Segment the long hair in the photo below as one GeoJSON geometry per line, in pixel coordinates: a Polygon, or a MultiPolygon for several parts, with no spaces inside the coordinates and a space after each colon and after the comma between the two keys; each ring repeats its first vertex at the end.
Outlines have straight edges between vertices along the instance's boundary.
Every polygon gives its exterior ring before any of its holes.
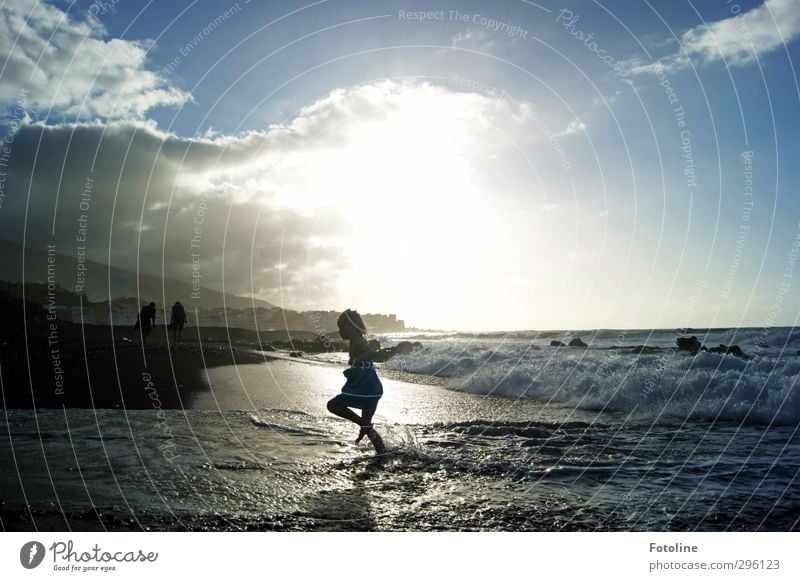
{"type": "Polygon", "coordinates": [[[352,329],[363,335],[367,334],[367,329],[360,314],[356,311],[352,309],[347,309],[337,318],[337,325],[343,328],[347,327],[352,329]]]}

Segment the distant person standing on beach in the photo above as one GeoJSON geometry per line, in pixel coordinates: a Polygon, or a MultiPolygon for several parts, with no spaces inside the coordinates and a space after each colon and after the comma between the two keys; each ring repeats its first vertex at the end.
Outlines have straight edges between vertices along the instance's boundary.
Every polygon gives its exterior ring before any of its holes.
{"type": "Polygon", "coordinates": [[[360,425],[360,431],[356,440],[356,444],[366,435],[379,453],[384,453],[386,449],[382,439],[372,425],[372,419],[383,392],[383,388],[372,361],[374,352],[369,346],[364,337],[366,330],[363,320],[358,312],[348,309],[341,314],[337,320],[340,337],[350,341],[348,368],[343,373],[347,379],[341,393],[327,403],[327,408],[331,413],[360,425]],[[362,416],[358,415],[349,408],[362,409],[362,416]]]}
{"type": "Polygon", "coordinates": [[[187,319],[185,310],[182,304],[178,301],[176,301],[171,310],[171,316],[170,327],[173,332],[173,342],[176,344],[180,344],[182,331],[187,319]]]}
{"type": "Polygon", "coordinates": [[[150,333],[152,328],[155,324],[156,314],[156,306],[154,302],[151,302],[150,304],[143,307],[140,312],[139,319],[140,331],[142,339],[142,344],[146,344],[146,340],[150,333]]]}

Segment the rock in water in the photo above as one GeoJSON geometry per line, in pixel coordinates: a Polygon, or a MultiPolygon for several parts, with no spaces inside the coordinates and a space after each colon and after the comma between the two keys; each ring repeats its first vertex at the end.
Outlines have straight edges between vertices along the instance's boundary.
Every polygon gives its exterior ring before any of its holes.
{"type": "Polygon", "coordinates": [[[396,345],[394,349],[395,353],[404,355],[409,354],[413,352],[415,348],[411,342],[407,341],[401,341],[396,345]]]}
{"type": "Polygon", "coordinates": [[[700,350],[702,346],[696,336],[693,336],[689,338],[682,338],[680,337],[676,339],[676,343],[679,351],[687,351],[694,355],[696,355],[700,350]]]}
{"type": "Polygon", "coordinates": [[[739,357],[746,358],[747,356],[738,345],[735,345],[728,348],[727,353],[729,353],[737,357],[739,357]]]}
{"type": "Polygon", "coordinates": [[[708,349],[708,352],[714,353],[725,354],[731,354],[737,357],[746,358],[747,356],[738,345],[730,346],[731,347],[721,344],[717,347],[708,349]]]}

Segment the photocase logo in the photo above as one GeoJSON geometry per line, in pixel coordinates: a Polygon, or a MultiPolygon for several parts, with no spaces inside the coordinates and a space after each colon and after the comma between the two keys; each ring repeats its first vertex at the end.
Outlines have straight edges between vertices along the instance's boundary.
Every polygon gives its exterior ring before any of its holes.
{"type": "Polygon", "coordinates": [[[45,546],[41,543],[34,540],[23,545],[20,552],[20,561],[23,567],[27,569],[33,569],[40,565],[45,556],[45,546]]]}

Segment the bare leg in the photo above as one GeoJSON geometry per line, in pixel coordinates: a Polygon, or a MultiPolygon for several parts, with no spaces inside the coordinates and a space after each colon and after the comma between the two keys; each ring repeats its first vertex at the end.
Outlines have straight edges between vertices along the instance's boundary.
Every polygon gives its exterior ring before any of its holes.
{"type": "Polygon", "coordinates": [[[370,411],[362,411],[362,427],[356,442],[357,443],[366,435],[369,439],[375,448],[377,453],[381,454],[387,451],[382,439],[376,430],[372,426],[372,419],[374,415],[374,410],[370,411]]]}
{"type": "Polygon", "coordinates": [[[349,408],[339,405],[332,398],[327,405],[327,409],[333,414],[353,422],[362,427],[356,442],[359,442],[365,434],[370,440],[378,453],[384,453],[386,449],[381,437],[372,427],[371,423],[374,415],[374,411],[366,411],[362,412],[362,416],[359,416],[349,408]]]}
{"type": "Polygon", "coordinates": [[[386,452],[386,447],[381,437],[377,431],[371,428],[367,433],[367,437],[369,438],[375,449],[378,454],[382,454],[386,452]]]}
{"type": "Polygon", "coordinates": [[[360,442],[363,437],[372,429],[372,419],[374,415],[374,411],[368,411],[364,410],[361,417],[362,421],[360,425],[362,426],[358,436],[356,440],[356,443],[360,442]]]}
{"type": "Polygon", "coordinates": [[[335,415],[351,421],[359,425],[363,424],[362,417],[359,416],[349,408],[339,405],[333,399],[328,401],[327,408],[328,410],[335,415]]]}

